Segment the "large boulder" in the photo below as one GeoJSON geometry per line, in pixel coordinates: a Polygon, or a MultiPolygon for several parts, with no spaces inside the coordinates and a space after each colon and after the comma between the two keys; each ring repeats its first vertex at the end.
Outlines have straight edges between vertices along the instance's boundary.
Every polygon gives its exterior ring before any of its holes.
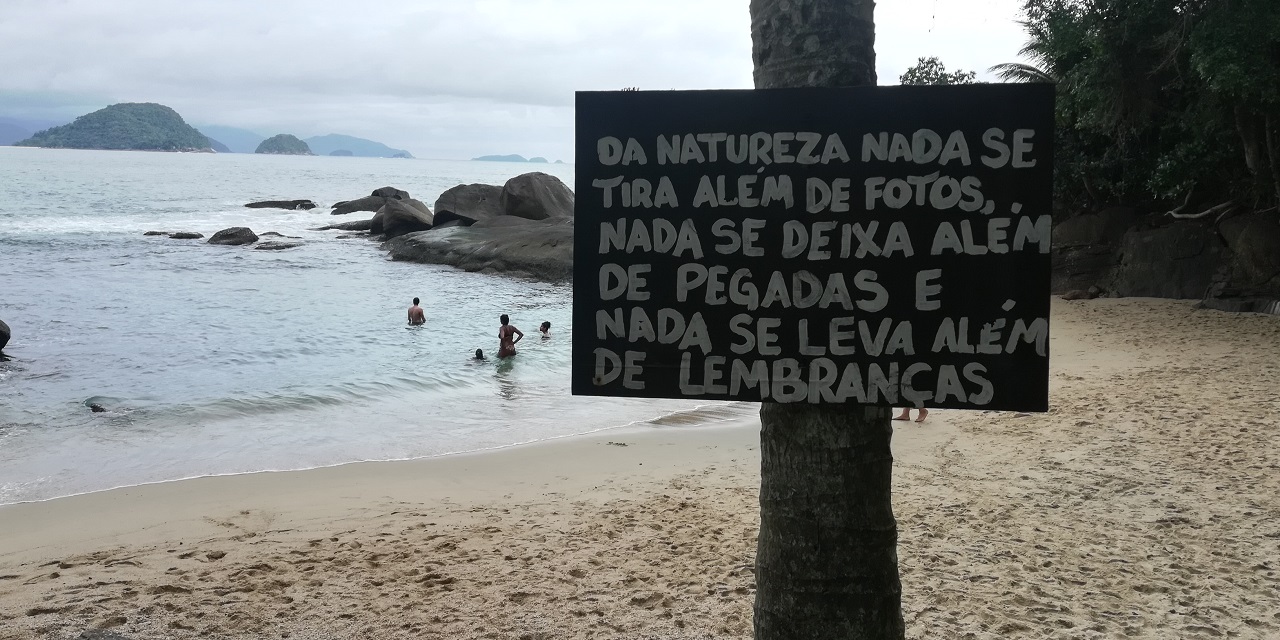
{"type": "Polygon", "coordinates": [[[1117,251],[1127,230],[1137,223],[1140,217],[1134,209],[1126,207],[1112,207],[1095,213],[1087,213],[1068,218],[1055,225],[1052,236],[1052,265],[1051,290],[1056,293],[1085,289],[1105,281],[1119,260],[1117,251]]]}
{"type": "Polygon", "coordinates": [[[1161,227],[1132,229],[1125,234],[1119,250],[1121,259],[1111,272],[1111,280],[1105,288],[1121,297],[1153,297],[1183,299],[1204,297],[1225,256],[1226,248],[1214,230],[1212,220],[1179,220],[1161,227]]]}
{"type": "Polygon", "coordinates": [[[573,218],[574,194],[559,178],[540,172],[533,172],[514,177],[507,181],[501,191],[500,202],[503,214],[533,220],[542,220],[550,218],[573,218]]]}
{"type": "Polygon", "coordinates": [[[419,200],[411,198],[404,198],[399,201],[409,206],[416,208],[416,209],[429,215],[432,213],[430,208],[423,202],[419,200]]]}
{"type": "Polygon", "coordinates": [[[1215,277],[1203,301],[1204,306],[1226,311],[1253,312],[1280,314],[1280,219],[1272,213],[1250,213],[1226,219],[1218,227],[1219,236],[1228,248],[1228,255],[1215,277]]]}
{"type": "Polygon", "coordinates": [[[1229,276],[1234,286],[1251,294],[1280,298],[1280,217],[1272,213],[1251,213],[1224,220],[1219,226],[1220,236],[1230,250],[1229,276]]]}
{"type": "Polygon", "coordinates": [[[389,186],[376,189],[370,194],[373,196],[399,200],[408,199],[410,196],[408,192],[392,187],[389,186]]]}
{"type": "Polygon", "coordinates": [[[0,320],[0,350],[2,350],[9,341],[11,337],[11,331],[7,324],[0,320]]]}
{"type": "Polygon", "coordinates": [[[503,215],[501,200],[503,188],[492,185],[475,183],[455,186],[442,193],[434,203],[435,224],[437,228],[447,225],[454,226],[468,226],[479,221],[503,215]]]}
{"type": "Polygon", "coordinates": [[[316,208],[316,204],[310,200],[272,200],[247,203],[243,206],[250,208],[274,208],[290,210],[308,210],[316,208]]]}
{"type": "Polygon", "coordinates": [[[233,227],[219,231],[212,236],[207,242],[211,244],[230,245],[241,245],[252,244],[258,240],[258,236],[246,227],[233,227]]]}
{"type": "Polygon", "coordinates": [[[388,198],[382,196],[372,195],[354,200],[335,203],[331,212],[332,215],[342,215],[358,211],[371,211],[375,212],[387,203],[388,198]]]}
{"type": "Polygon", "coordinates": [[[383,245],[393,259],[456,266],[464,270],[522,276],[549,281],[567,281],[572,279],[573,237],[572,218],[558,218],[537,222],[512,220],[483,226],[455,227],[412,233],[391,239],[383,245]]]}
{"type": "Polygon", "coordinates": [[[371,221],[371,232],[385,234],[389,239],[410,233],[428,230],[433,227],[433,217],[430,211],[425,209],[425,204],[421,209],[403,200],[388,200],[371,221]]]}

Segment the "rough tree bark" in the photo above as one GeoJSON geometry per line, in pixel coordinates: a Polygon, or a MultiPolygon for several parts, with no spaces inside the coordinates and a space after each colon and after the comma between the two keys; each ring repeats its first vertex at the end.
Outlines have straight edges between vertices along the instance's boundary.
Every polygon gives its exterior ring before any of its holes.
{"type": "Polygon", "coordinates": [[[1267,113],[1265,121],[1265,132],[1268,160],[1271,170],[1271,180],[1276,198],[1276,205],[1280,207],[1280,141],[1276,140],[1280,136],[1280,132],[1277,132],[1271,115],[1267,113]]]}
{"type": "MultiPolygon", "coordinates": [[[[757,591],[754,620],[756,640],[900,639],[905,636],[896,550],[897,532],[891,503],[891,416],[889,408],[858,406],[832,407],[765,403],[761,410],[761,523],[756,564],[757,591]]],[[[873,0],[751,0],[751,9],[756,88],[857,86],[875,84],[873,0]]]]}

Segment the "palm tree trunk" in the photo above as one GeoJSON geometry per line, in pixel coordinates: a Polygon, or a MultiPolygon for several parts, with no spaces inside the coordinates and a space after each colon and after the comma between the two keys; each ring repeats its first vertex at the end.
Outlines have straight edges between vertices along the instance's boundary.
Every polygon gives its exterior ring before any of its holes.
{"type": "MultiPolygon", "coordinates": [[[[761,521],[756,564],[757,590],[754,619],[756,640],[901,639],[904,635],[896,546],[897,534],[891,499],[891,417],[889,408],[862,406],[825,406],[765,403],[761,410],[761,521]]],[[[873,0],[751,0],[754,73],[756,88],[858,86],[875,84],[873,0]]]]}
{"type": "Polygon", "coordinates": [[[1280,144],[1277,140],[1280,135],[1276,130],[1272,116],[1269,112],[1265,118],[1265,134],[1268,159],[1271,170],[1271,179],[1276,199],[1276,205],[1280,207],[1280,144]]]}

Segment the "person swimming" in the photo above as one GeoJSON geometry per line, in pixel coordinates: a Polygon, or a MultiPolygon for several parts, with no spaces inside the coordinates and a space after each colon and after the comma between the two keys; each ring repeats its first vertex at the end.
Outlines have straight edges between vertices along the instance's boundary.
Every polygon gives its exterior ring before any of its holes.
{"type": "Polygon", "coordinates": [[[482,349],[476,349],[473,360],[486,360],[482,349]]]}
{"type": "Polygon", "coordinates": [[[551,336],[549,332],[551,325],[550,321],[545,321],[540,325],[539,330],[543,338],[550,338],[551,336]]]}

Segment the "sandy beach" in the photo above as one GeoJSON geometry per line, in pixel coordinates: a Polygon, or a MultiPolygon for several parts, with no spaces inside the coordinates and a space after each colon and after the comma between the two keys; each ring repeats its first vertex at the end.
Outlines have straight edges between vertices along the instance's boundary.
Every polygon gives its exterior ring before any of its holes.
{"type": "MultiPolygon", "coordinates": [[[[132,640],[183,638],[750,638],[758,487],[758,422],[713,427],[671,425],[596,434],[482,453],[406,462],[363,463],[316,470],[194,479],[0,507],[0,639],[71,639],[90,629],[106,629],[132,640]]],[[[1053,303],[1050,413],[933,411],[925,424],[895,423],[895,495],[904,614],[908,638],[1280,638],[1280,317],[1195,310],[1189,301],[1107,299],[1053,303]]]]}

